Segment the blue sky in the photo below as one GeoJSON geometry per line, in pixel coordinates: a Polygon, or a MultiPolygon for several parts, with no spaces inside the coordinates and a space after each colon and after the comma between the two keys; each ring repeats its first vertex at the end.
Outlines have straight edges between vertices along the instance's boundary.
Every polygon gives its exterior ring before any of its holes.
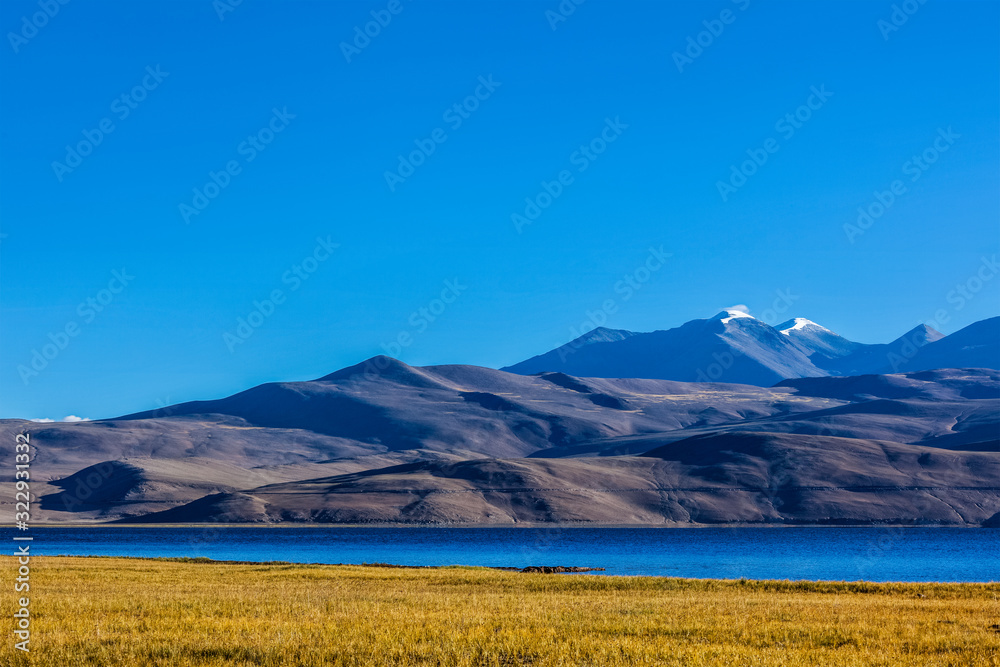
{"type": "Polygon", "coordinates": [[[1000,281],[975,281],[976,272],[999,251],[998,3],[914,1],[893,18],[893,2],[585,2],[563,17],[559,2],[265,2],[69,2],[25,27],[48,3],[9,0],[0,5],[2,113],[0,151],[0,418],[108,417],[185,400],[216,398],[265,381],[311,379],[386,351],[411,364],[468,363],[499,367],[551,349],[594,322],[640,331],[669,328],[737,304],[771,318],[808,317],[856,341],[885,342],[944,311],[945,334],[1000,312],[1000,281]],[[857,228],[858,207],[881,214],[857,228]]]}

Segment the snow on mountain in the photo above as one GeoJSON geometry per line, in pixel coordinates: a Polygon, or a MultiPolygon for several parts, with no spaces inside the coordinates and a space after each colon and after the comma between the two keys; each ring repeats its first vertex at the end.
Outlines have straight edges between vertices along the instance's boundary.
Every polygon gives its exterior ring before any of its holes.
{"type": "MultiPolygon", "coordinates": [[[[809,358],[816,354],[832,359],[843,357],[850,354],[860,347],[860,344],[853,342],[818,324],[805,318],[794,318],[774,327],[790,340],[809,358]]],[[[822,366],[818,358],[814,363],[822,366]]]]}
{"type": "Polygon", "coordinates": [[[501,370],[524,375],[556,371],[578,377],[620,378],[629,377],[694,382],[725,382],[769,386],[784,379],[898,372],[904,370],[962,367],[1000,368],[999,336],[994,336],[1000,318],[983,321],[947,338],[924,324],[889,344],[872,345],[853,342],[806,318],[794,318],[773,327],[749,314],[743,307],[729,307],[711,318],[690,321],[673,329],[643,333],[599,328],[556,349],[501,370]]]}
{"type": "Polygon", "coordinates": [[[729,309],[726,309],[709,319],[714,320],[718,320],[724,323],[727,323],[734,319],[741,318],[748,318],[754,320],[755,318],[746,311],[736,308],[729,309]]]}
{"type": "Polygon", "coordinates": [[[811,329],[820,329],[824,331],[831,331],[806,318],[794,318],[774,327],[781,333],[788,335],[793,331],[796,331],[808,328],[811,329]]]}
{"type": "Polygon", "coordinates": [[[807,355],[773,328],[739,308],[733,307],[724,310],[711,318],[694,320],[674,329],[634,334],[617,341],[593,342],[581,337],[557,349],[502,369],[510,372],[528,375],[544,372],[560,372],[575,376],[608,378],[631,377],[688,381],[745,383],[767,386],[786,378],[824,376],[829,374],[812,364],[807,355]]]}

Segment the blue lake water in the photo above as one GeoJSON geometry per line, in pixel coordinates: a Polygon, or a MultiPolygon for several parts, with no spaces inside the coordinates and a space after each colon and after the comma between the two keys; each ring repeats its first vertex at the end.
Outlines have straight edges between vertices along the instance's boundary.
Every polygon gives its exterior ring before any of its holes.
{"type": "Polygon", "coordinates": [[[203,528],[34,528],[29,533],[0,528],[0,537],[10,544],[13,536],[33,535],[32,552],[37,555],[92,555],[162,557],[206,557],[219,560],[269,561],[274,560],[308,563],[389,563],[405,565],[460,565],[501,566],[556,565],[606,567],[605,575],[641,575],[708,578],[875,581],[1000,581],[1000,529],[891,527],[671,528],[383,528],[342,527],[209,527],[203,528]]]}

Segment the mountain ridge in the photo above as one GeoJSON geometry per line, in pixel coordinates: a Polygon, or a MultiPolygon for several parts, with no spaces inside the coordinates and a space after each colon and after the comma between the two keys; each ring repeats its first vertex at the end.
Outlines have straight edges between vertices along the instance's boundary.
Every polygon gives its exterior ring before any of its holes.
{"type": "Polygon", "coordinates": [[[718,381],[770,386],[785,379],[898,372],[961,367],[1000,368],[1000,316],[977,322],[947,336],[922,323],[888,344],[865,344],[851,341],[806,318],[793,318],[773,327],[741,310],[727,309],[709,319],[693,320],[672,329],[643,333],[629,331],[626,337],[606,340],[602,332],[600,342],[582,341],[587,334],[548,352],[500,369],[508,372],[529,375],[541,372],[561,372],[577,376],[606,377],[637,377],[682,381],[718,381]]]}
{"type": "MultiPolygon", "coordinates": [[[[673,329],[646,333],[599,328],[548,354],[547,361],[562,360],[563,369],[525,374],[461,364],[415,367],[383,354],[308,381],[264,383],[219,399],[192,401],[103,420],[63,423],[0,420],[0,441],[11,443],[24,432],[33,444],[32,488],[37,497],[32,520],[40,522],[274,522],[498,525],[554,522],[685,526],[713,524],[850,524],[993,525],[1000,514],[1000,370],[971,365],[993,361],[1000,335],[1000,318],[985,320],[946,337],[924,325],[885,345],[856,344],[809,320],[793,318],[775,328],[736,308],[673,329]],[[844,374],[843,369],[888,363],[918,370],[844,374]],[[630,372],[626,378],[569,372],[578,367],[630,372]],[[971,362],[960,368],[925,368],[953,360],[971,362]]],[[[0,506],[12,508],[13,484],[0,481],[0,506]]]]}

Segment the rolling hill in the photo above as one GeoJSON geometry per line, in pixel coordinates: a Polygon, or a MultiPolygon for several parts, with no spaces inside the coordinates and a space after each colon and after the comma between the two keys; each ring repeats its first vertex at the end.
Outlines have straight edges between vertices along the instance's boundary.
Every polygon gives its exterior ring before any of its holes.
{"type": "MultiPolygon", "coordinates": [[[[902,374],[783,379],[774,386],[583,377],[553,371],[528,376],[473,366],[412,367],[385,356],[310,381],[265,384],[219,400],[190,402],[107,420],[67,424],[0,420],[3,441],[27,431],[36,449],[32,466],[36,521],[170,521],[478,523],[573,522],[674,525],[710,523],[923,523],[978,526],[1000,510],[1000,372],[988,369],[943,369],[902,374]]],[[[792,345],[787,334],[774,330],[775,346],[792,345]]]]}

